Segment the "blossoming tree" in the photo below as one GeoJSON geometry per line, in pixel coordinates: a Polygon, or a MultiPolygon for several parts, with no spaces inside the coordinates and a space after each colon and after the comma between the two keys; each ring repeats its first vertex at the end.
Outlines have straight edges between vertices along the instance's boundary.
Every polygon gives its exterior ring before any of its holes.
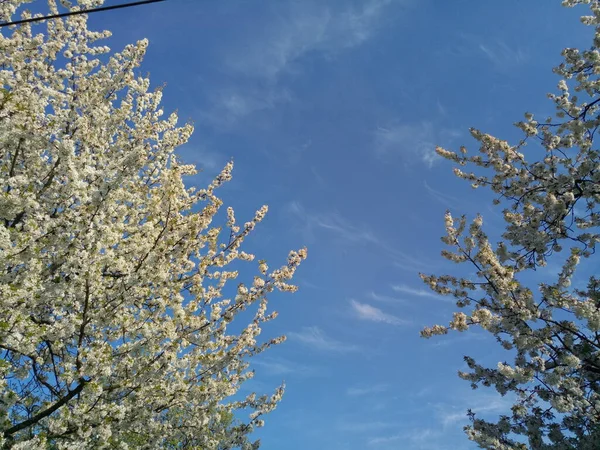
{"type": "Polygon", "coordinates": [[[492,386],[502,395],[513,393],[517,399],[511,409],[496,424],[477,417],[477,411],[469,412],[472,424],[466,428],[468,437],[487,449],[600,449],[600,282],[595,247],[600,240],[600,152],[594,139],[600,122],[600,1],[566,0],[563,5],[590,4],[592,15],[581,18],[584,24],[595,27],[594,39],[590,50],[565,49],[564,60],[554,71],[563,78],[558,85],[559,93],[550,95],[556,107],[555,117],[539,122],[530,114],[518,125],[526,136],[517,146],[473,129],[472,136],[479,142],[481,155],[469,156],[465,147],[459,153],[437,148],[440,155],[462,166],[472,166],[473,172],[455,168],[456,176],[493,190],[500,197],[493,203],[508,206],[503,212],[506,226],[502,241],[495,247],[489,242],[479,215],[468,226],[464,217],[457,221],[447,212],[445,243],[451,248],[442,254],[451,261],[470,264],[476,271],[476,278],[448,276],[420,275],[435,292],[455,297],[459,309],[448,326],[437,325],[422,331],[424,337],[447,333],[450,329],[462,331],[476,325],[491,333],[508,353],[513,362],[501,362],[495,367],[485,367],[469,357],[464,357],[470,371],[458,374],[474,386],[492,386]],[[536,269],[543,271],[549,258],[562,257],[562,270],[555,281],[540,284],[535,291],[523,285],[523,275],[536,269]],[[492,176],[484,174],[486,169],[493,172],[492,176]]]}
{"type": "MultiPolygon", "coordinates": [[[[97,43],[110,33],[87,30],[85,15],[1,29],[0,39],[0,447],[20,449],[185,448],[205,449],[258,448],[247,436],[278,403],[284,387],[267,396],[239,396],[240,385],[253,376],[247,359],[284,339],[258,340],[262,324],[277,316],[267,312],[267,294],[275,290],[294,291],[295,287],[287,283],[306,254],[305,249],[290,252],[286,265],[272,271],[260,260],[253,281],[230,288],[240,265],[255,258],[241,250],[242,242],[268,212],[264,205],[248,223],[237,224],[232,208],[227,208],[226,232],[212,222],[223,203],[216,195],[217,188],[231,178],[231,163],[204,189],[185,188],[182,176],[196,174],[193,166],[183,165],[173,153],[193,133],[190,124],[178,128],[176,114],[162,119],[161,90],[149,91],[149,80],[135,74],[148,45],[144,39],[107,58],[108,48],[97,43]],[[229,324],[237,317],[247,322],[231,334],[229,324]]],[[[0,20],[30,16],[21,9],[25,0],[0,1],[0,20]]],[[[59,9],[101,6],[104,0],[47,1],[51,14],[59,9]]]]}

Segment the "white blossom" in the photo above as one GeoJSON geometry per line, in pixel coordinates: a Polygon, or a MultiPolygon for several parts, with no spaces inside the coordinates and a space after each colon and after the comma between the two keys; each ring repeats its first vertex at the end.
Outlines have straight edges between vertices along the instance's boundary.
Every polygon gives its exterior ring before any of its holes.
{"type": "MultiPolygon", "coordinates": [[[[266,294],[278,287],[283,291],[295,290],[287,284],[306,255],[306,250],[292,252],[281,268],[269,275],[267,263],[261,260],[257,276],[236,288],[227,283],[240,275],[227,266],[253,260],[255,256],[240,250],[247,236],[265,216],[268,207],[262,206],[244,227],[237,225],[233,209],[227,208],[226,222],[218,224],[223,203],[214,192],[232,177],[233,161],[228,162],[219,175],[205,188],[187,188],[181,179],[196,172],[194,166],[181,164],[174,150],[187,142],[194,128],[188,124],[180,126],[176,114],[166,114],[161,107],[162,90],[150,90],[150,80],[137,74],[148,44],[144,39],[112,55],[102,41],[111,33],[88,30],[86,14],[0,29],[0,146],[2,154],[0,161],[0,305],[0,447],[18,449],[169,449],[194,448],[211,449],[258,448],[246,437],[282,399],[283,385],[272,395],[238,400],[239,387],[253,376],[247,359],[285,340],[281,337],[259,341],[262,324],[277,317],[267,311],[266,294]],[[238,313],[251,309],[253,316],[244,328],[238,313]],[[240,333],[228,334],[228,324],[238,318],[236,330],[240,333]]],[[[27,0],[0,1],[1,22],[28,17],[27,11],[15,16],[27,0]]],[[[60,10],[102,6],[103,0],[80,0],[76,2],[60,1],[60,10]]],[[[46,0],[51,14],[59,13],[58,0],[46,0]]]]}
{"type": "Polygon", "coordinates": [[[450,328],[462,332],[476,325],[492,334],[511,360],[487,368],[468,356],[464,358],[469,370],[458,374],[474,386],[493,386],[502,396],[512,391],[518,400],[497,422],[480,419],[477,410],[471,414],[472,424],[466,428],[467,436],[482,448],[495,449],[593,450],[600,447],[600,281],[597,276],[596,243],[600,241],[600,153],[594,140],[599,123],[600,105],[600,2],[596,0],[563,0],[565,6],[587,4],[593,14],[582,18],[583,23],[594,27],[595,35],[591,47],[585,50],[564,49],[564,62],[553,70],[559,76],[558,93],[548,95],[556,107],[555,117],[539,124],[529,112],[518,126],[525,134],[523,140],[514,145],[476,129],[470,131],[479,146],[479,155],[469,155],[463,146],[458,153],[438,147],[437,154],[460,166],[453,169],[456,175],[476,185],[489,188],[498,196],[493,205],[504,207],[505,232],[495,250],[489,241],[480,216],[475,218],[468,230],[455,224],[450,211],[444,217],[446,233],[442,240],[449,248],[442,252],[443,258],[471,265],[475,272],[474,277],[420,275],[424,282],[438,294],[453,296],[459,309],[447,326],[437,325],[423,329],[423,337],[449,333],[450,328]],[[553,283],[540,284],[536,290],[525,287],[523,274],[535,270],[543,271],[551,257],[562,262],[562,269],[553,283]],[[583,276],[588,280],[586,289],[581,283],[583,276]],[[591,270],[578,270],[588,264],[591,270]],[[524,149],[531,140],[535,145],[524,149]]]}

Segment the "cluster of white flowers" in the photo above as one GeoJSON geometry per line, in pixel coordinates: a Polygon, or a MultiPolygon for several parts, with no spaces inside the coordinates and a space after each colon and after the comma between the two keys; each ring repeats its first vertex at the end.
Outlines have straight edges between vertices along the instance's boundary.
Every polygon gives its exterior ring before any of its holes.
{"type": "MultiPolygon", "coordinates": [[[[266,215],[267,206],[260,208],[250,222],[238,227],[232,208],[227,209],[228,242],[214,222],[222,203],[214,191],[231,177],[233,165],[231,161],[206,189],[185,188],[181,177],[195,173],[195,167],[181,164],[173,152],[193,133],[191,125],[178,126],[175,113],[162,119],[161,90],[149,91],[150,81],[136,74],[148,44],[142,40],[107,58],[108,48],[97,43],[111,33],[87,30],[85,14],[71,17],[3,28],[0,32],[0,345],[0,447],[17,449],[182,448],[222,449],[258,447],[247,438],[254,427],[263,426],[263,416],[276,407],[283,393],[283,386],[272,395],[237,401],[230,399],[251,376],[248,358],[284,341],[283,337],[258,342],[262,324],[277,317],[267,313],[267,294],[274,290],[293,291],[295,287],[287,283],[307,255],[304,249],[292,252],[284,266],[269,273],[267,263],[261,260],[250,288],[240,284],[232,299],[224,298],[228,281],[237,279],[238,271],[226,268],[236,260],[251,261],[255,257],[240,250],[245,238],[266,215]],[[253,305],[257,309],[249,324],[238,334],[228,334],[228,324],[253,305]],[[233,413],[245,409],[254,411],[245,422],[233,413]]],[[[51,12],[101,5],[104,0],[46,1],[51,12]]],[[[11,21],[27,0],[0,1],[0,21],[11,21]]]]}
{"type": "Polygon", "coordinates": [[[463,147],[458,153],[439,148],[436,153],[461,167],[470,166],[472,171],[455,168],[456,175],[471,182],[475,186],[490,187],[499,197],[493,204],[509,204],[503,213],[506,226],[502,242],[494,249],[484,232],[482,219],[477,216],[467,231],[464,217],[457,225],[449,212],[445,218],[446,235],[442,241],[450,247],[441,254],[450,261],[470,264],[475,268],[477,279],[421,274],[423,281],[439,294],[452,295],[461,311],[456,313],[448,326],[436,325],[422,330],[423,337],[448,333],[451,329],[462,331],[477,325],[493,334],[504,349],[510,350],[511,363],[501,362],[495,367],[484,367],[468,356],[464,358],[470,370],[459,375],[474,386],[493,386],[500,394],[515,393],[518,399],[509,415],[502,416],[497,423],[482,420],[471,413],[472,425],[466,428],[468,436],[483,448],[499,450],[518,449],[598,449],[600,441],[600,279],[577,271],[580,265],[587,264],[596,272],[595,250],[600,238],[600,153],[594,140],[600,120],[600,2],[596,0],[564,0],[564,6],[587,4],[593,14],[582,18],[584,24],[595,27],[595,37],[589,50],[566,49],[563,53],[564,61],[554,71],[561,77],[557,93],[549,96],[556,106],[556,118],[538,122],[529,112],[518,126],[526,136],[515,146],[478,130],[470,131],[480,145],[480,155],[469,156],[463,147]],[[517,275],[525,271],[543,270],[551,256],[560,258],[564,251],[563,266],[554,284],[539,284],[538,294],[524,286],[517,275]],[[576,274],[588,277],[587,289],[577,289],[571,286],[576,274]],[[532,141],[538,144],[525,150],[526,145],[532,141]]]}

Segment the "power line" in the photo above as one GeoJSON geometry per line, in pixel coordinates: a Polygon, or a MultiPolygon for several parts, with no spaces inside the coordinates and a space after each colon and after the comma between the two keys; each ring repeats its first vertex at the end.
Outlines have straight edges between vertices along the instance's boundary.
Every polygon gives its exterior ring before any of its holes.
{"type": "Polygon", "coordinates": [[[98,12],[111,10],[159,2],[166,1],[164,0],[141,0],[134,2],[123,4],[87,9],[51,15],[35,18],[24,19],[12,22],[0,23],[0,28],[5,26],[16,25],[63,17],[98,12]]]}

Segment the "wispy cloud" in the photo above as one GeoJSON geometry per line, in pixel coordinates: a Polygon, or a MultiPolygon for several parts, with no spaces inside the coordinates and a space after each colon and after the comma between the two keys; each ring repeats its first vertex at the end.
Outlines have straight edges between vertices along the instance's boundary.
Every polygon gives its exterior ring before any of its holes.
{"type": "Polygon", "coordinates": [[[501,40],[497,40],[489,43],[480,43],[478,46],[479,50],[492,62],[497,69],[502,70],[506,70],[508,66],[512,67],[523,64],[529,60],[529,56],[521,47],[511,47],[505,42],[501,40]]]}
{"type": "Polygon", "coordinates": [[[243,119],[253,117],[255,113],[266,112],[292,100],[293,96],[286,87],[290,85],[286,76],[301,74],[312,56],[333,59],[339,54],[362,44],[372,38],[385,23],[391,23],[387,10],[393,3],[396,7],[411,4],[415,0],[364,0],[354,3],[315,1],[281,1],[270,4],[259,21],[246,27],[244,32],[240,33],[241,38],[225,45],[221,52],[224,56],[221,67],[230,86],[209,95],[212,105],[203,115],[206,122],[218,128],[230,128],[243,119]]]}
{"type": "Polygon", "coordinates": [[[400,440],[405,438],[405,434],[395,434],[397,435],[375,437],[368,440],[368,442],[367,442],[369,446],[376,446],[388,444],[399,441],[400,440]]]}
{"type": "Polygon", "coordinates": [[[266,374],[273,376],[290,375],[307,377],[310,376],[315,376],[321,374],[321,371],[314,367],[309,366],[285,359],[281,358],[265,357],[259,357],[254,359],[253,360],[253,364],[259,367],[264,367],[266,370],[266,374]]]}
{"type": "Polygon", "coordinates": [[[473,393],[476,391],[471,391],[467,396],[463,398],[460,405],[445,403],[439,403],[435,405],[437,412],[437,416],[443,427],[448,427],[461,422],[468,423],[467,408],[480,415],[491,415],[509,412],[514,400],[507,396],[503,397],[497,394],[489,394],[473,393]]]}
{"type": "Polygon", "coordinates": [[[374,385],[370,385],[354,387],[348,388],[346,392],[347,396],[363,396],[378,393],[384,392],[390,387],[386,384],[376,384],[374,385]]]}
{"type": "Polygon", "coordinates": [[[218,128],[226,129],[234,125],[242,119],[255,113],[272,109],[283,103],[291,102],[292,96],[288,90],[277,88],[271,88],[266,90],[254,88],[250,89],[242,89],[238,87],[219,90],[210,93],[209,97],[213,107],[206,111],[200,113],[204,121],[218,128]]]}
{"type": "Polygon", "coordinates": [[[387,126],[378,127],[375,132],[375,150],[380,157],[388,155],[391,153],[400,153],[404,155],[409,162],[411,158],[417,158],[430,167],[434,164],[439,157],[435,152],[435,138],[432,124],[428,122],[422,122],[415,124],[394,124],[387,126]]]}
{"type": "Polygon", "coordinates": [[[284,73],[293,70],[292,66],[308,55],[318,52],[333,55],[341,51],[358,46],[368,40],[378,28],[385,9],[393,0],[368,0],[357,6],[344,5],[343,9],[336,8],[323,2],[280,2],[274,17],[260,33],[255,35],[250,44],[230,53],[226,63],[230,68],[247,76],[258,77],[274,81],[284,73]]]}
{"type": "Polygon", "coordinates": [[[431,122],[425,121],[414,123],[405,123],[394,121],[388,125],[378,127],[374,133],[374,145],[376,154],[381,158],[387,159],[392,155],[398,155],[403,158],[407,164],[416,161],[420,161],[428,167],[432,167],[436,163],[442,159],[435,151],[436,145],[443,143],[448,144],[455,138],[460,135],[457,131],[441,127],[435,127],[431,122]]]}
{"type": "Polygon", "coordinates": [[[371,291],[365,296],[370,299],[381,302],[394,303],[405,303],[407,302],[403,299],[402,299],[395,297],[384,295],[379,294],[373,291],[371,291]]]}
{"type": "Polygon", "coordinates": [[[411,296],[424,297],[434,298],[438,300],[444,300],[445,297],[431,291],[425,289],[419,288],[414,288],[401,284],[399,285],[392,285],[391,287],[393,291],[411,296]]]}
{"type": "Polygon", "coordinates": [[[381,245],[381,241],[369,230],[358,227],[336,212],[320,213],[309,213],[298,201],[294,201],[288,204],[288,211],[303,222],[305,227],[305,232],[312,234],[315,229],[321,229],[332,233],[337,237],[345,241],[355,243],[368,243],[381,245]]]}
{"type": "Polygon", "coordinates": [[[294,278],[295,282],[295,284],[299,286],[302,289],[306,288],[307,289],[323,290],[323,287],[305,279],[301,277],[297,277],[299,278],[294,278]]]}
{"type": "Polygon", "coordinates": [[[363,421],[358,422],[356,421],[345,421],[340,423],[335,427],[340,431],[360,433],[373,432],[379,431],[384,429],[396,427],[397,423],[390,422],[376,421],[367,422],[363,421]]]}
{"type": "Polygon", "coordinates": [[[457,210],[465,209],[465,202],[460,200],[457,198],[439,191],[433,188],[424,180],[423,184],[428,194],[433,198],[447,207],[452,209],[457,210]]]}
{"type": "Polygon", "coordinates": [[[336,235],[345,240],[356,242],[363,242],[378,243],[379,239],[374,236],[370,231],[365,230],[355,227],[339,215],[336,213],[318,217],[314,217],[314,221],[315,225],[321,228],[332,231],[336,235]]]}
{"type": "Polygon", "coordinates": [[[451,337],[437,337],[431,344],[432,347],[437,348],[443,347],[454,346],[459,343],[469,342],[476,341],[483,341],[490,336],[476,330],[469,330],[469,333],[459,334],[461,335],[455,335],[451,337]]]}
{"type": "Polygon", "coordinates": [[[287,336],[292,339],[305,344],[322,351],[343,352],[351,352],[360,350],[358,346],[341,342],[327,336],[318,326],[303,327],[302,330],[298,332],[291,332],[287,333],[287,336]]]}
{"type": "Polygon", "coordinates": [[[185,164],[194,164],[198,170],[220,171],[225,165],[227,163],[228,157],[201,145],[196,145],[189,143],[178,148],[176,154],[182,159],[185,164]]]}
{"type": "Polygon", "coordinates": [[[403,448],[408,448],[418,450],[456,450],[464,448],[457,446],[455,442],[448,443],[448,436],[443,435],[442,430],[423,427],[418,427],[407,431],[387,436],[380,436],[374,437],[366,442],[371,447],[390,449],[403,448]]]}
{"type": "Polygon", "coordinates": [[[441,415],[441,421],[443,427],[448,427],[449,425],[453,425],[460,422],[468,422],[467,410],[461,411],[452,412],[448,411],[441,415]]]}
{"type": "Polygon", "coordinates": [[[389,249],[388,247],[388,251],[392,256],[394,258],[393,265],[400,269],[414,273],[416,271],[427,270],[431,270],[439,265],[439,261],[430,260],[426,260],[422,257],[415,257],[405,252],[401,252],[394,249],[389,249]]]}
{"type": "Polygon", "coordinates": [[[351,299],[350,303],[353,311],[358,318],[369,321],[385,323],[395,325],[406,324],[408,322],[390,314],[384,312],[380,309],[365,303],[361,303],[351,299]]]}
{"type": "Polygon", "coordinates": [[[426,261],[394,248],[386,239],[380,237],[370,229],[356,224],[337,212],[309,212],[299,201],[292,201],[287,206],[287,213],[294,217],[294,221],[300,232],[304,233],[306,239],[314,239],[315,233],[319,230],[330,234],[339,240],[346,243],[368,245],[374,246],[392,259],[393,265],[404,270],[412,271],[430,269],[439,263],[432,261],[426,261]]]}
{"type": "Polygon", "coordinates": [[[213,95],[213,103],[218,107],[213,112],[217,112],[220,119],[232,122],[249,115],[255,112],[273,108],[280,103],[285,103],[291,101],[291,94],[285,89],[270,90],[266,92],[261,90],[238,90],[229,89],[215,92],[213,95]]]}
{"type": "Polygon", "coordinates": [[[449,55],[461,58],[474,58],[478,57],[486,59],[491,63],[498,72],[506,72],[514,69],[518,66],[525,64],[531,59],[528,48],[521,43],[515,44],[497,38],[491,39],[478,35],[460,32],[457,37],[457,41],[444,48],[445,55],[449,55]]]}

